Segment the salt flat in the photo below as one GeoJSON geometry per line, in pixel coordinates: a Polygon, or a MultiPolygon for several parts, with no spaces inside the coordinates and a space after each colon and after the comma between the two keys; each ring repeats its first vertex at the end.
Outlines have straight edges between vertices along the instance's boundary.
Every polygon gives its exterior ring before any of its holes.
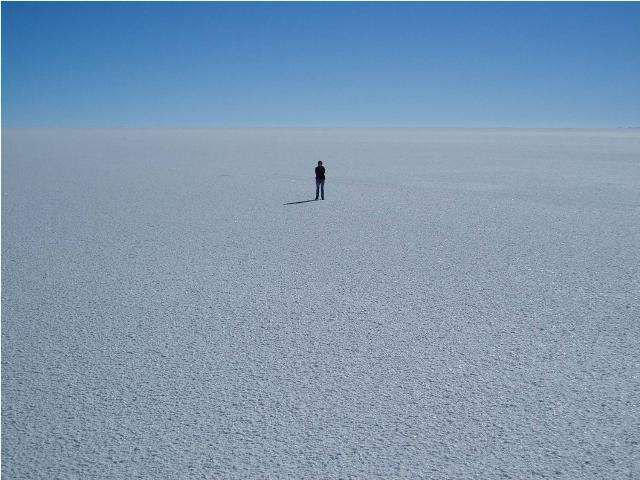
{"type": "Polygon", "coordinates": [[[640,471],[640,130],[223,129],[217,130],[4,130],[2,152],[2,472],[5,479],[378,478],[493,478],[638,479],[640,471]],[[314,198],[313,167],[321,159],[327,168],[326,201],[284,204],[314,198]]]}

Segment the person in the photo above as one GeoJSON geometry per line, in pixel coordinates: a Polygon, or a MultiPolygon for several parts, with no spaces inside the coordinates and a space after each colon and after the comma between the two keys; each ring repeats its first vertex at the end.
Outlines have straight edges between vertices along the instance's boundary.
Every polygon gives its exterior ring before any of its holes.
{"type": "Polygon", "coordinates": [[[324,191],[325,173],[325,169],[323,165],[322,161],[318,161],[318,165],[315,169],[316,183],[316,195],[315,200],[318,200],[319,194],[321,194],[321,199],[324,200],[324,191]]]}

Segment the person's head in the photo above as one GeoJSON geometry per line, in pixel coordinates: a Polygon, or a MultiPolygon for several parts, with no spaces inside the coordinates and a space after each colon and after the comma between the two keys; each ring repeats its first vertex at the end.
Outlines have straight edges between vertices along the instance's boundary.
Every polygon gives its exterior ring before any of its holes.
{"type": "Polygon", "coordinates": [[[323,162],[322,164],[322,161],[318,161],[318,166],[322,166],[323,162]]]}

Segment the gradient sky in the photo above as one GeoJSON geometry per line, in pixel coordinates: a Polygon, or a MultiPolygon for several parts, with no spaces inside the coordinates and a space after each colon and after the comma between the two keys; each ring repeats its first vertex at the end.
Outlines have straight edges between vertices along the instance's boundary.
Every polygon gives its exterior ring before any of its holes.
{"type": "Polygon", "coordinates": [[[2,3],[2,120],[5,127],[332,126],[601,127],[640,126],[640,4],[604,3],[65,3],[2,3]]]}

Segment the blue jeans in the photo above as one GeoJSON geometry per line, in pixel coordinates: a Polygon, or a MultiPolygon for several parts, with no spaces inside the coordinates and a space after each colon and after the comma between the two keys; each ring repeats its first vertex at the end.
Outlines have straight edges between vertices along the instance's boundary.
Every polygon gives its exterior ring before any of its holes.
{"type": "Polygon", "coordinates": [[[321,197],[324,201],[324,184],[325,180],[323,179],[316,179],[316,200],[318,199],[319,193],[321,193],[321,197]]]}

